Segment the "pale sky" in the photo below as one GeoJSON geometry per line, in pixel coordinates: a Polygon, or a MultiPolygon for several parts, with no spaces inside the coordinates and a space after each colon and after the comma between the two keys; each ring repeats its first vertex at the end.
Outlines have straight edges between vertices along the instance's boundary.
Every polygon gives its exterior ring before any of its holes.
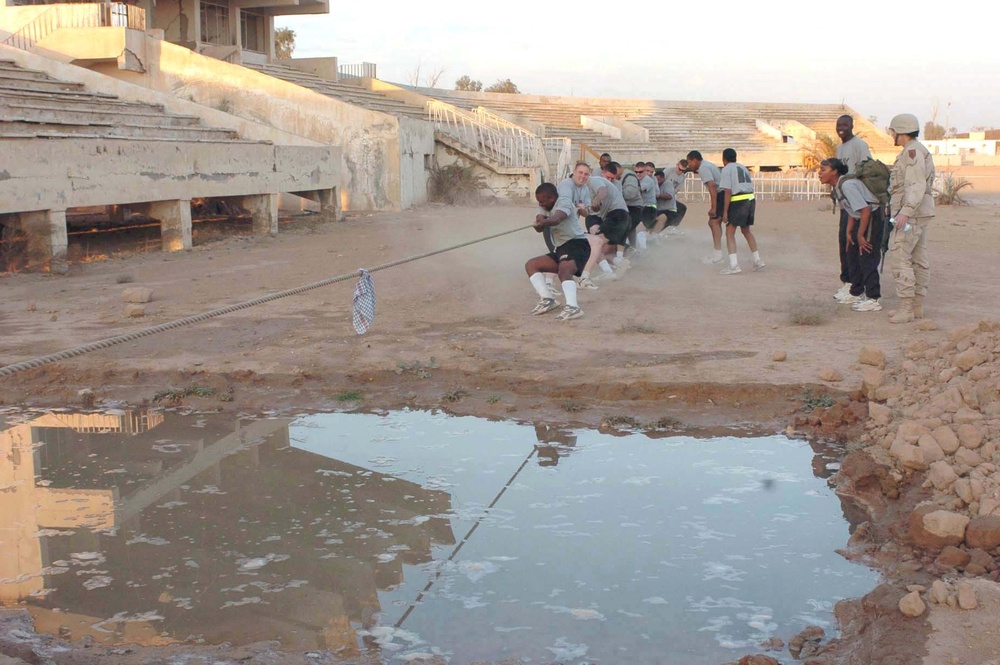
{"type": "Polygon", "coordinates": [[[380,79],[409,84],[419,64],[423,75],[445,68],[438,87],[449,88],[465,73],[487,85],[509,77],[523,93],[670,100],[846,103],[863,116],[875,115],[883,128],[895,113],[915,113],[922,124],[930,118],[934,101],[938,103],[937,123],[966,131],[977,124],[1000,128],[1000,52],[988,4],[963,0],[945,3],[827,2],[760,0],[742,3],[704,2],[627,2],[606,4],[512,0],[497,2],[468,1],[345,3],[332,0],[330,15],[277,17],[276,27],[290,27],[297,33],[295,57],[337,56],[341,64],[376,62],[380,79]],[[646,44],[641,64],[634,43],[646,44]]]}

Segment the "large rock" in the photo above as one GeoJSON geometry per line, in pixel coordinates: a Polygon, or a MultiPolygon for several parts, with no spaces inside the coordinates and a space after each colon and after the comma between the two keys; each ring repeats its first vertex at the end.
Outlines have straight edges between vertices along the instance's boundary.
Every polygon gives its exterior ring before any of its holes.
{"type": "Polygon", "coordinates": [[[884,405],[870,401],[868,405],[870,419],[878,426],[883,426],[888,424],[891,420],[892,412],[890,408],[884,405]]]}
{"type": "Polygon", "coordinates": [[[944,459],[945,455],[943,451],[931,434],[924,434],[918,441],[918,447],[923,451],[925,463],[933,463],[944,459]]]}
{"type": "Polygon", "coordinates": [[[955,493],[959,496],[966,505],[970,504],[977,500],[972,489],[972,480],[965,478],[961,478],[955,481],[954,489],[955,493]]]}
{"type": "Polygon", "coordinates": [[[965,448],[960,448],[955,454],[955,463],[970,467],[975,467],[982,463],[982,458],[976,451],[965,448]]]}
{"type": "Polygon", "coordinates": [[[966,542],[969,547],[985,550],[992,550],[1000,545],[1000,516],[989,515],[987,516],[978,516],[971,519],[966,529],[965,538],[966,542]]]}
{"type": "Polygon", "coordinates": [[[939,579],[932,582],[930,593],[930,599],[934,602],[941,605],[946,604],[949,593],[948,585],[939,579]]]}
{"type": "Polygon", "coordinates": [[[909,528],[909,535],[914,544],[921,548],[938,552],[948,545],[957,546],[963,542],[966,528],[970,520],[967,516],[952,512],[939,509],[935,506],[920,506],[911,514],[909,528]]]}
{"type": "Polygon", "coordinates": [[[825,631],[821,627],[813,625],[807,627],[798,634],[790,639],[788,644],[789,650],[793,657],[797,659],[801,656],[803,652],[812,652],[825,635],[825,631]]]}
{"type": "Polygon", "coordinates": [[[876,401],[878,395],[878,391],[883,385],[885,381],[885,377],[883,371],[874,367],[866,367],[862,374],[862,391],[868,401],[876,401]]]}
{"type": "Polygon", "coordinates": [[[956,425],[958,425],[969,423],[975,423],[983,420],[983,415],[976,411],[967,407],[959,408],[954,416],[953,421],[956,425]]]}
{"type": "Polygon", "coordinates": [[[780,665],[779,661],[769,656],[762,654],[756,654],[754,655],[748,655],[744,656],[738,661],[737,665],[780,665]]]}
{"type": "Polygon", "coordinates": [[[153,289],[146,287],[130,287],[123,290],[122,295],[123,302],[128,303],[141,304],[150,302],[153,294],[153,289]]]}
{"type": "Polygon", "coordinates": [[[977,449],[983,444],[984,437],[982,432],[976,425],[968,424],[959,425],[957,435],[961,446],[970,449],[977,449]]]}
{"type": "MultiPolygon", "coordinates": [[[[962,568],[970,562],[970,555],[964,550],[954,546],[945,546],[935,560],[935,564],[943,567],[958,568],[962,568]]],[[[944,602],[944,599],[939,602],[944,602]]]]}
{"type": "Polygon", "coordinates": [[[957,584],[957,595],[959,607],[965,610],[975,609],[978,605],[978,603],[974,589],[970,583],[966,581],[959,581],[957,584]]]}
{"type": "Polygon", "coordinates": [[[955,360],[955,366],[966,373],[974,367],[982,364],[989,359],[988,355],[983,351],[977,348],[973,347],[956,355],[955,360]]]}
{"type": "Polygon", "coordinates": [[[928,466],[925,460],[923,451],[918,447],[907,443],[902,439],[897,438],[891,445],[889,451],[890,455],[897,459],[902,466],[917,470],[924,470],[928,466]]]}
{"type": "Polygon", "coordinates": [[[958,478],[958,476],[949,464],[943,460],[934,462],[930,465],[929,478],[933,485],[939,490],[944,490],[951,486],[958,478]]]}
{"type": "Polygon", "coordinates": [[[954,431],[946,424],[935,429],[932,433],[937,443],[946,454],[954,454],[960,446],[960,442],[954,431]]]}
{"type": "Polygon", "coordinates": [[[920,597],[919,592],[913,591],[903,596],[899,602],[899,609],[906,617],[920,617],[926,610],[926,605],[920,597]]]}
{"type": "Polygon", "coordinates": [[[864,346],[860,349],[858,362],[865,365],[869,365],[880,369],[885,367],[886,359],[885,353],[881,350],[870,346],[864,346]]]}
{"type": "Polygon", "coordinates": [[[903,439],[906,443],[915,443],[924,435],[930,433],[929,430],[918,422],[911,420],[907,420],[900,424],[897,431],[897,438],[903,439]]]}
{"type": "Polygon", "coordinates": [[[839,382],[843,380],[843,376],[837,369],[830,367],[824,367],[819,371],[818,377],[820,380],[828,382],[839,382]]]}

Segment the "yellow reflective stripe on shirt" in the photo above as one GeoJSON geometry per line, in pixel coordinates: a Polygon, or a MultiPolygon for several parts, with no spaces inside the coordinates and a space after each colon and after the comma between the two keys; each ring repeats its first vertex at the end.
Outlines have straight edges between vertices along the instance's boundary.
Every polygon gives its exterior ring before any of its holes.
{"type": "Polygon", "coordinates": [[[731,196],[730,201],[732,202],[748,200],[754,200],[754,193],[750,192],[752,193],[739,194],[731,196]]]}

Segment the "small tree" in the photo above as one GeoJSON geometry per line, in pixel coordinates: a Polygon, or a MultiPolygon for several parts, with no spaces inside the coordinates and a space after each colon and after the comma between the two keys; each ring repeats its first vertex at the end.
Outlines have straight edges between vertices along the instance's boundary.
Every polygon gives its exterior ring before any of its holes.
{"type": "Polygon", "coordinates": [[[821,162],[825,159],[836,157],[837,149],[837,143],[830,135],[823,133],[817,135],[816,139],[803,145],[803,166],[810,170],[818,168],[821,162]]]}
{"type": "Polygon", "coordinates": [[[484,92],[495,93],[520,94],[520,92],[517,86],[509,79],[500,80],[485,89],[484,92]]]}
{"type": "Polygon", "coordinates": [[[924,126],[924,138],[927,140],[940,140],[945,138],[946,134],[946,130],[944,126],[938,124],[933,121],[927,121],[924,126]]]}
{"type": "Polygon", "coordinates": [[[462,75],[455,83],[455,90],[460,91],[468,91],[479,92],[483,90],[483,85],[481,81],[472,79],[467,75],[462,75]]]}
{"type": "Polygon", "coordinates": [[[289,28],[277,28],[274,33],[275,58],[280,59],[291,59],[295,46],[295,40],[296,38],[295,31],[289,28]]]}

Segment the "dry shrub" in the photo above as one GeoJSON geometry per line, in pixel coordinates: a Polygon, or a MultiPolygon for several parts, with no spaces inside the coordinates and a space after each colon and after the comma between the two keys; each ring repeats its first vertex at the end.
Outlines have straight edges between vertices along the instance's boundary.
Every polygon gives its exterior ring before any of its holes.
{"type": "Polygon", "coordinates": [[[443,167],[435,167],[431,170],[429,182],[429,194],[432,201],[440,202],[452,205],[471,205],[479,203],[482,198],[483,185],[471,166],[462,166],[457,163],[443,167]]]}
{"type": "Polygon", "coordinates": [[[940,191],[937,194],[936,202],[941,205],[966,205],[967,201],[960,195],[960,191],[965,188],[973,188],[973,184],[964,177],[957,177],[952,173],[946,173],[943,178],[940,191]]]}
{"type": "Polygon", "coordinates": [[[817,297],[796,297],[789,303],[788,310],[790,324],[804,326],[817,326],[829,321],[835,310],[836,304],[817,297]]]}

